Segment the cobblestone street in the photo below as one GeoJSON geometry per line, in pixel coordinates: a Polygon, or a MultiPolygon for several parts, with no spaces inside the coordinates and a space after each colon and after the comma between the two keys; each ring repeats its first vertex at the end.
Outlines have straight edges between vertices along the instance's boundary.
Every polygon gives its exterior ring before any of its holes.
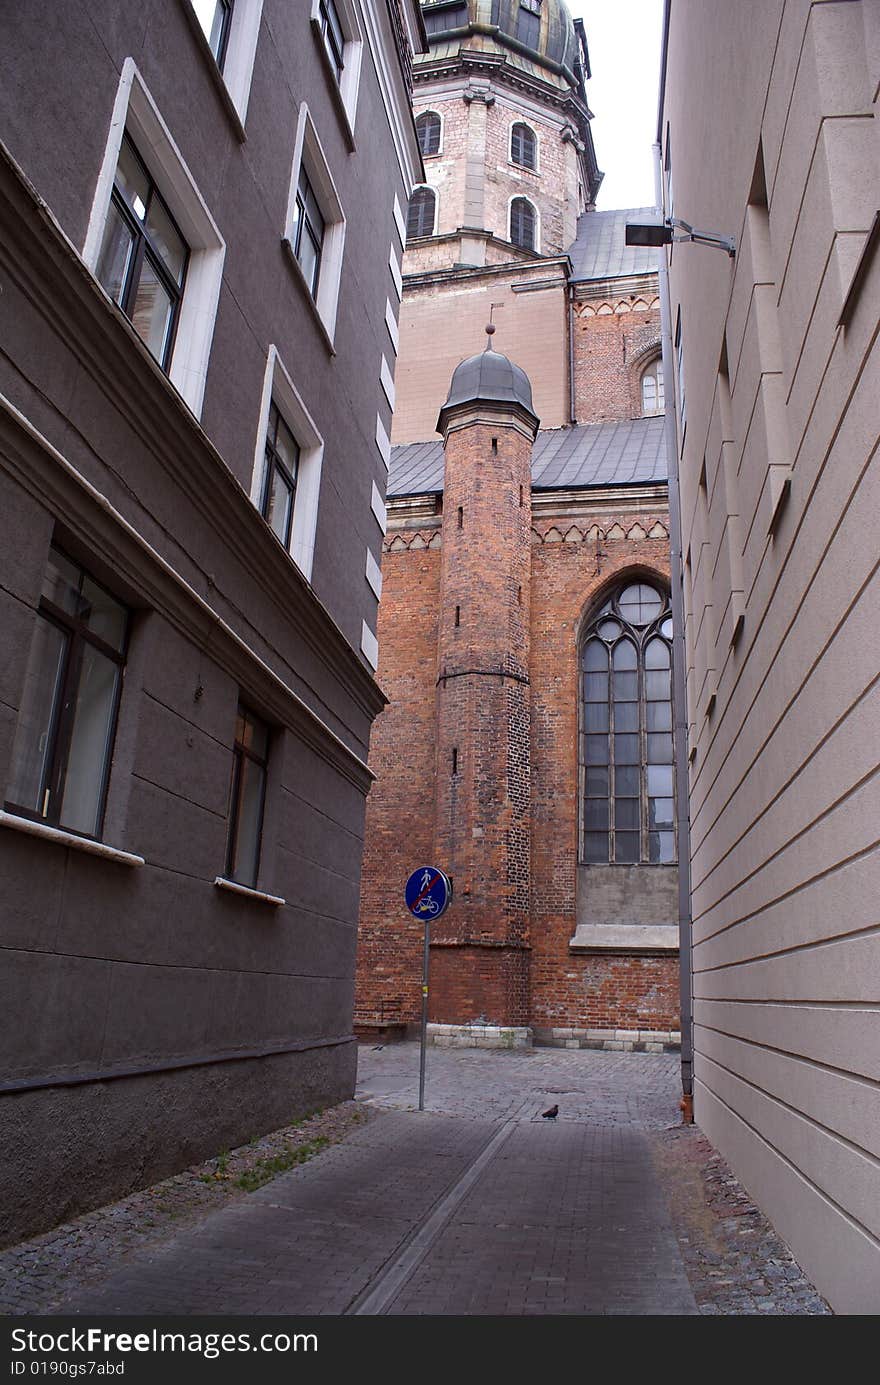
{"type": "Polygon", "coordinates": [[[415,1044],[362,1047],[357,1098],[0,1253],[0,1309],[7,1314],[83,1313],[402,1314],[824,1314],[830,1311],[698,1128],[679,1126],[679,1068],[677,1056],[538,1049],[524,1051],[428,1050],[425,1113],[417,1112],[419,1051],[415,1044]],[[556,1103],[558,1119],[542,1120],[541,1112],[556,1103]]]}

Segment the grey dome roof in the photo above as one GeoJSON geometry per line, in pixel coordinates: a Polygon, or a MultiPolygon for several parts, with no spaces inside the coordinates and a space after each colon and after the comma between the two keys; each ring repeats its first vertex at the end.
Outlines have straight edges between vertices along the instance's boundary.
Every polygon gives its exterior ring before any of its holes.
{"type": "Polygon", "coordinates": [[[454,370],[444,410],[460,404],[476,401],[514,402],[533,414],[532,395],[530,380],[524,371],[505,356],[490,349],[481,352],[462,361],[454,370]]]}
{"type": "MultiPolygon", "coordinates": [[[[564,0],[543,0],[535,14],[536,24],[527,26],[531,40],[531,30],[537,28],[537,38],[526,43],[520,35],[525,32],[520,25],[520,0],[467,0],[467,14],[465,24],[481,26],[482,33],[497,37],[504,44],[512,43],[518,50],[566,69],[571,76],[575,75],[578,62],[579,47],[571,15],[564,0]]],[[[445,32],[459,33],[463,27],[460,6],[449,0],[420,0],[431,43],[442,42],[445,32]],[[448,15],[448,27],[444,20],[448,15]]]]}

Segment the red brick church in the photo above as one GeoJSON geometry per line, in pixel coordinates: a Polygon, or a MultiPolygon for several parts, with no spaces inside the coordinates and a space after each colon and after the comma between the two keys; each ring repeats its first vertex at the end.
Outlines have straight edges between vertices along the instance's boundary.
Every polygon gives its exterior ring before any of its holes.
{"type": "Polygon", "coordinates": [[[585,33],[559,0],[442,0],[422,6],[431,47],[416,64],[414,102],[426,180],[410,203],[399,334],[379,625],[379,679],[389,703],[374,726],[370,763],[376,778],[368,800],[355,1017],[361,1032],[389,1032],[419,1021],[423,931],[403,906],[403,885],[411,869],[433,863],[453,877],[454,903],[431,930],[429,1016],[434,1042],[488,1044],[558,1043],[655,1049],[678,1039],[678,906],[673,773],[667,495],[658,291],[653,252],[624,246],[626,212],[594,210],[599,183],[586,90],[590,72],[585,33]]]}

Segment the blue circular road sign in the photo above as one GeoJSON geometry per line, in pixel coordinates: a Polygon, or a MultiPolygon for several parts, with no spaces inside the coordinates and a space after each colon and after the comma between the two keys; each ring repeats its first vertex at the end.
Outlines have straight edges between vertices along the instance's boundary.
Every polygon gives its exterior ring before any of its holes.
{"type": "Polygon", "coordinates": [[[449,904],[452,893],[452,884],[448,876],[437,867],[426,866],[418,869],[411,874],[406,883],[405,894],[407,907],[416,919],[434,919],[443,914],[449,904]]]}

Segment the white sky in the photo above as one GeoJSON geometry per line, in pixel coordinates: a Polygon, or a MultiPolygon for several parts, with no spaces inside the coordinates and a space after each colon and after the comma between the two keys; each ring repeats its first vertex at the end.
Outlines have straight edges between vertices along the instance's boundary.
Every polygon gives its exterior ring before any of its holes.
{"type": "Polygon", "coordinates": [[[588,102],[593,113],[592,130],[599,168],[605,173],[597,201],[598,209],[645,206],[654,204],[652,146],[656,133],[663,0],[566,0],[572,15],[584,20],[593,76],[587,84],[588,102]]]}

